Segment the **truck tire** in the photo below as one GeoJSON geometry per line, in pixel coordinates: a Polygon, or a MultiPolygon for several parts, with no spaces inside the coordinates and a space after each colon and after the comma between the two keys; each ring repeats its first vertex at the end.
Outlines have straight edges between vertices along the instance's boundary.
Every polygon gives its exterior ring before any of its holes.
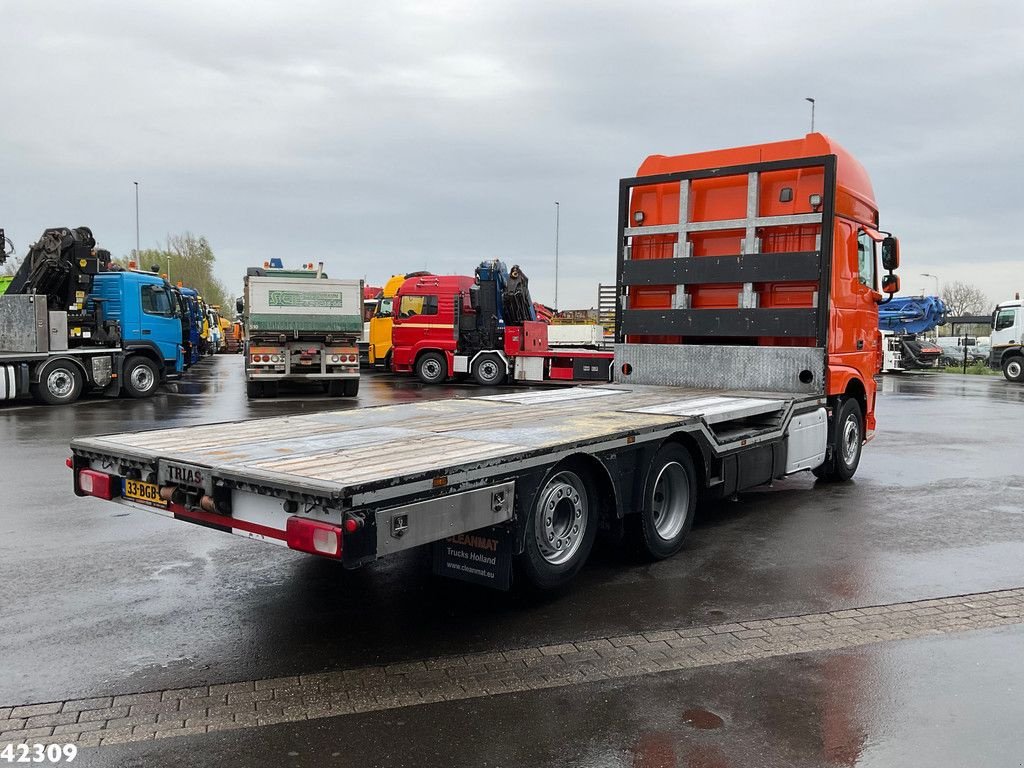
{"type": "Polygon", "coordinates": [[[693,523],[698,495],[696,476],[691,455],[683,446],[675,443],[665,444],[657,453],[648,469],[645,485],[643,505],[639,515],[634,515],[636,528],[636,539],[640,552],[647,557],[654,560],[664,559],[677,553],[681,549],[693,523]]]}
{"type": "Polygon", "coordinates": [[[359,392],[360,384],[360,380],[358,379],[343,380],[343,396],[348,397],[357,397],[359,392]]]}
{"type": "Polygon", "coordinates": [[[81,372],[73,362],[61,360],[57,360],[45,364],[39,372],[39,383],[30,385],[30,391],[36,401],[49,405],[61,405],[73,403],[80,397],[84,386],[84,378],[81,372]]]}
{"type": "Polygon", "coordinates": [[[550,474],[538,492],[526,523],[524,549],[518,560],[519,571],[530,587],[539,590],[552,590],[562,588],[574,578],[586,562],[594,543],[598,525],[599,505],[595,487],[587,467],[579,462],[569,460],[558,465],[550,474]]]}
{"type": "Polygon", "coordinates": [[[279,381],[266,381],[262,382],[263,388],[263,398],[274,398],[278,397],[279,391],[279,381]]]}
{"type": "Polygon", "coordinates": [[[122,385],[125,392],[132,398],[143,398],[151,396],[159,386],[160,379],[157,367],[150,359],[142,356],[132,356],[126,361],[122,375],[122,385]]]}
{"type": "Polygon", "coordinates": [[[475,358],[472,365],[472,375],[475,382],[482,386],[497,386],[503,384],[508,376],[505,364],[499,355],[492,353],[484,353],[475,358]]]}
{"type": "Polygon", "coordinates": [[[263,383],[258,381],[246,381],[246,396],[250,399],[258,399],[263,397],[263,383]]]}
{"type": "Polygon", "coordinates": [[[1002,370],[1005,380],[1016,383],[1020,383],[1024,378],[1024,357],[1017,355],[1013,355],[1002,360],[1002,370]]]}
{"type": "Polygon", "coordinates": [[[850,397],[842,400],[837,410],[833,424],[830,443],[830,454],[825,463],[811,471],[817,478],[828,481],[847,481],[853,477],[859,465],[864,439],[863,415],[859,401],[850,397]]]}
{"type": "Polygon", "coordinates": [[[421,355],[416,362],[415,368],[417,377],[425,384],[432,385],[438,385],[443,383],[447,378],[447,361],[443,353],[432,351],[421,355]]]}

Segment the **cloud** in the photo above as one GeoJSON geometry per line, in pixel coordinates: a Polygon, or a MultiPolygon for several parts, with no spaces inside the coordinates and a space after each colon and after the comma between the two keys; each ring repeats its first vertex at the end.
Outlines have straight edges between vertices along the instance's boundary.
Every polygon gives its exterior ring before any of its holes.
{"type": "Polygon", "coordinates": [[[220,277],[237,290],[245,267],[276,254],[288,261],[325,260],[336,274],[348,273],[379,281],[395,271],[468,272],[483,257],[522,263],[541,299],[552,300],[555,199],[561,202],[559,292],[564,306],[596,302],[596,283],[613,279],[617,179],[632,174],[647,154],[685,152],[798,136],[808,129],[807,95],[817,98],[817,126],[847,146],[869,168],[886,225],[902,236],[906,273],[924,271],[977,283],[994,297],[1008,290],[1002,264],[1016,257],[1018,127],[1023,121],[1022,10],[1018,3],[868,2],[839,14],[831,4],[713,2],[628,4],[599,2],[436,3],[206,2],[19,2],[4,7],[5,45],[0,54],[0,137],[6,150],[0,200],[4,226],[22,250],[47,226],[88,224],[115,254],[134,248],[134,180],[141,180],[143,245],[185,229],[206,234],[218,252],[220,277]]]}

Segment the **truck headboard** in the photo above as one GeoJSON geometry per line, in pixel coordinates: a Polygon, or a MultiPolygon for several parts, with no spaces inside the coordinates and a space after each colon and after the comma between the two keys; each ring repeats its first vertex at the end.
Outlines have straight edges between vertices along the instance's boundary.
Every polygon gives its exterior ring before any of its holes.
{"type": "Polygon", "coordinates": [[[716,389],[781,392],[807,394],[825,394],[825,349],[818,347],[785,347],[706,345],[615,344],[614,382],[625,384],[673,386],[716,389]]]}

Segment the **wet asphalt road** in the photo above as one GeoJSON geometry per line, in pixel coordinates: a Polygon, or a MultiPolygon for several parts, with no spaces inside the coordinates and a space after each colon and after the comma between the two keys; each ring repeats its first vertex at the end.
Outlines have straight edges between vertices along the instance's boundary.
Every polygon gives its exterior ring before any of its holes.
{"type": "MultiPolygon", "coordinates": [[[[859,473],[851,484],[815,487],[811,476],[798,476],[702,514],[682,554],[664,563],[642,565],[611,551],[598,552],[570,593],[541,601],[515,594],[504,595],[430,578],[422,558],[413,554],[350,573],[330,563],[95,500],[74,498],[64,461],[71,437],[349,406],[314,394],[249,404],[243,395],[240,357],[221,357],[207,362],[170,391],[148,401],[90,399],[65,409],[0,403],[0,442],[4,449],[5,489],[0,507],[0,705],[308,673],[434,656],[602,637],[650,628],[718,623],[1024,586],[1024,484],[1018,475],[1024,450],[1024,389],[994,377],[920,375],[886,379],[878,404],[879,436],[866,448],[859,473]]],[[[569,706],[571,689],[417,708],[424,721],[494,708],[497,718],[569,706]]],[[[413,381],[374,376],[364,380],[359,405],[480,394],[478,387],[423,388],[413,381]]],[[[984,648],[1020,642],[1020,632],[1003,631],[933,641],[957,658],[985,658],[997,680],[1000,654],[984,648]]],[[[206,737],[209,744],[246,740],[238,734],[290,734],[308,758],[335,719],[206,737]]],[[[609,684],[607,707],[575,728],[579,739],[638,697],[648,707],[645,684],[609,684]]],[[[786,684],[794,659],[751,665],[750,680],[770,687],[786,684]]],[[[510,748],[508,761],[467,759],[464,764],[560,764],[557,745],[545,757],[510,748]]],[[[753,708],[759,689],[746,690],[741,675],[726,686],[740,708],[753,708]]],[[[350,718],[348,727],[401,720],[413,709],[350,718]]],[[[694,671],[687,674],[712,691],[716,672],[694,671]]],[[[781,714],[758,728],[779,731],[792,727],[781,714]]],[[[826,654],[817,654],[807,664],[826,665],[826,654]]],[[[631,728],[617,721],[624,745],[631,728]]],[[[920,664],[930,665],[929,650],[921,650],[920,664]]],[[[678,764],[725,765],[729,762],[684,762],[678,764]]],[[[594,758],[587,764],[621,764],[594,758]]],[[[977,685],[964,696],[982,695],[977,685]]]]}
{"type": "Polygon", "coordinates": [[[1024,667],[1019,662],[1024,630],[1020,627],[885,644],[851,650],[801,655],[644,677],[633,681],[584,684],[570,688],[507,695],[206,735],[201,742],[181,738],[83,751],[87,765],[131,768],[208,766],[213,765],[388,768],[515,766],[565,766],[593,768],[731,768],[845,766],[868,768],[954,767],[1008,768],[1021,765],[1024,748],[1020,734],[1021,698],[1024,694],[1024,667]]]}

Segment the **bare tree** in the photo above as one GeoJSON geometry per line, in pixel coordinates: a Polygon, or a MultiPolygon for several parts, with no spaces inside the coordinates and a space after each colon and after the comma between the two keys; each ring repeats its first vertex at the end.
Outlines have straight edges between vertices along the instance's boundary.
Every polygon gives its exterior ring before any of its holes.
{"type": "Polygon", "coordinates": [[[941,297],[946,306],[948,314],[952,316],[975,315],[987,314],[991,307],[991,302],[982,290],[975,286],[961,281],[955,281],[945,285],[941,292],[941,297]]]}

